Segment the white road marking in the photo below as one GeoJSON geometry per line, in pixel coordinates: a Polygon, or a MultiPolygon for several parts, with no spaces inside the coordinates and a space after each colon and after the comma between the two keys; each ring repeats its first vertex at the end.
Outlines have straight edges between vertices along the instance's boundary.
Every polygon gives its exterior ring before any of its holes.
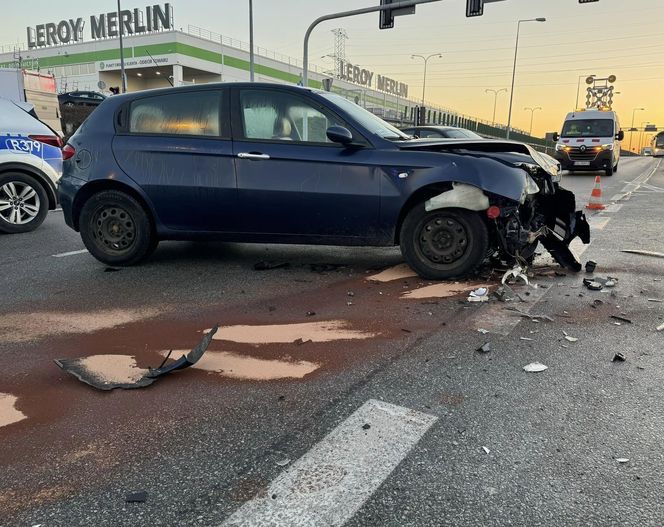
{"type": "Polygon", "coordinates": [[[264,495],[258,496],[246,503],[224,522],[222,526],[288,527],[297,526],[326,527],[342,526],[352,517],[407,455],[437,419],[437,417],[376,400],[369,400],[272,482],[264,495]]]}
{"type": "Polygon", "coordinates": [[[87,249],[73,251],[62,253],[52,255],[53,257],[60,258],[81,254],[88,253],[87,249]]]}

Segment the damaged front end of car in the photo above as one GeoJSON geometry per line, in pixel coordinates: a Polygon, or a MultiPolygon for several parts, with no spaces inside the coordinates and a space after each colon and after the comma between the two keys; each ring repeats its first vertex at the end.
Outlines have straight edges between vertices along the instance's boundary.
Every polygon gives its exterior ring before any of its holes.
{"type": "Polygon", "coordinates": [[[452,182],[450,189],[430,197],[425,203],[426,212],[456,207],[476,212],[484,217],[489,229],[490,239],[488,256],[494,264],[529,266],[533,262],[538,244],[542,245],[562,267],[575,272],[581,271],[581,265],[570,249],[570,244],[577,236],[585,244],[590,243],[590,228],[583,211],[576,211],[575,195],[561,186],[560,168],[555,160],[536,151],[528,145],[499,141],[468,142],[427,144],[419,143],[417,149],[453,154],[451,165],[455,169],[452,182]]]}
{"type": "Polygon", "coordinates": [[[519,203],[500,196],[495,196],[487,210],[487,216],[493,227],[493,232],[497,240],[497,252],[494,256],[507,263],[516,263],[522,265],[531,265],[539,242],[561,266],[571,271],[579,272],[582,266],[568,246],[577,236],[585,244],[590,243],[590,228],[584,213],[576,210],[576,203],[574,194],[560,185],[561,178],[558,167],[529,147],[532,162],[518,162],[514,164],[528,173],[519,203]]]}

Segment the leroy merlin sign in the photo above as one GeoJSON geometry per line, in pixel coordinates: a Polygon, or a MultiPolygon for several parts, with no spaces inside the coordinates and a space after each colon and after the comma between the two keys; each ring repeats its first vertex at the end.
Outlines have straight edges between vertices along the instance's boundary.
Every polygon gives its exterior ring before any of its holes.
{"type": "MultiPolygon", "coordinates": [[[[118,37],[122,31],[122,35],[131,35],[173,29],[173,10],[169,3],[147,6],[143,9],[137,8],[93,15],[89,19],[89,37],[93,40],[118,37]]],[[[82,41],[85,24],[84,18],[80,17],[75,19],[70,19],[36,25],[35,27],[27,27],[27,39],[29,48],[36,48],[67,44],[82,41]]]]}

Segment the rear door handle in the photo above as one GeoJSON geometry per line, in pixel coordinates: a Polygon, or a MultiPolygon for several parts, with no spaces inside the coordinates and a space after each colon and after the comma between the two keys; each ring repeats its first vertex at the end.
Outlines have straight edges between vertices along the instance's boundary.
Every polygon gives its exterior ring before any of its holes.
{"type": "Polygon", "coordinates": [[[266,154],[258,153],[250,153],[242,152],[244,153],[239,153],[238,152],[237,157],[243,159],[255,159],[266,160],[270,159],[270,156],[266,154]]]}

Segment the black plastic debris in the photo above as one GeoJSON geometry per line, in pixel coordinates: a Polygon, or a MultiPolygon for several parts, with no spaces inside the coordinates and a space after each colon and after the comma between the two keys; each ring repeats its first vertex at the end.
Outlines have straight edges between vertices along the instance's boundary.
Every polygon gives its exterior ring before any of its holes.
{"type": "Polygon", "coordinates": [[[291,263],[285,262],[261,261],[254,264],[254,270],[262,271],[265,270],[270,270],[284,268],[289,268],[291,263]]]}
{"type": "Polygon", "coordinates": [[[625,362],[626,360],[626,358],[624,354],[619,352],[617,353],[615,353],[613,359],[612,357],[612,362],[625,362]]]}
{"type": "Polygon", "coordinates": [[[104,270],[105,273],[117,272],[121,270],[122,269],[110,267],[106,267],[104,270]]]}
{"type": "Polygon", "coordinates": [[[596,268],[597,264],[596,262],[592,260],[588,260],[585,265],[585,269],[587,273],[594,273],[594,272],[596,268]]]}
{"type": "Polygon", "coordinates": [[[491,347],[489,342],[485,343],[476,350],[477,351],[481,353],[488,353],[491,351],[491,347]]]}
{"type": "Polygon", "coordinates": [[[371,428],[371,425],[367,423],[365,423],[362,427],[362,429],[367,430],[371,428]]]}
{"type": "Polygon", "coordinates": [[[335,264],[323,263],[321,264],[310,264],[311,271],[316,272],[323,273],[321,272],[335,271],[342,268],[344,268],[347,266],[343,264],[335,264]]]}
{"type": "Polygon", "coordinates": [[[58,359],[54,361],[60,368],[73,375],[81,381],[97,389],[108,391],[116,388],[129,389],[146,387],[154,383],[157,379],[174,371],[188,368],[198,362],[207,349],[214,335],[218,331],[218,326],[214,326],[189,353],[170,363],[166,364],[172,352],[168,354],[159,367],[154,369],[150,368],[146,374],[135,382],[127,383],[114,383],[100,377],[98,373],[86,367],[84,361],[86,357],[74,359],[58,359]]]}
{"type": "Polygon", "coordinates": [[[316,315],[316,312],[314,311],[307,311],[306,314],[307,317],[311,317],[316,315]]]}
{"type": "Polygon", "coordinates": [[[617,320],[621,322],[624,322],[630,324],[633,322],[629,319],[621,316],[615,315],[610,315],[610,318],[617,320]]]}
{"type": "Polygon", "coordinates": [[[145,491],[138,491],[127,494],[125,498],[125,502],[130,503],[144,503],[147,499],[148,493],[145,491]]]}

